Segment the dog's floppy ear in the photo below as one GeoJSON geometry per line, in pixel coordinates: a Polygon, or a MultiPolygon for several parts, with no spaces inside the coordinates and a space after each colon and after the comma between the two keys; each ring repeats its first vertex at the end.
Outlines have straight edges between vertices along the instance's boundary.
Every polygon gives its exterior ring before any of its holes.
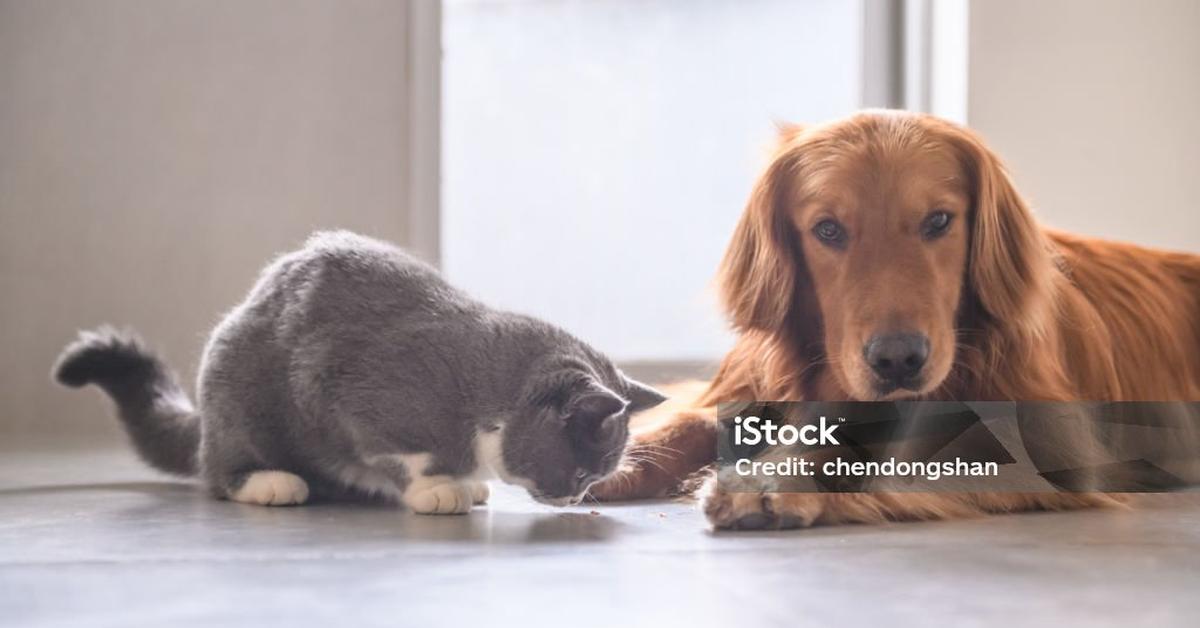
{"type": "Polygon", "coordinates": [[[734,326],[740,330],[757,329],[774,331],[781,328],[795,297],[796,265],[802,264],[797,251],[791,251],[788,229],[781,205],[785,202],[787,178],[793,175],[794,156],[788,145],[794,134],[781,129],[781,142],[769,165],[757,181],[723,258],[717,278],[717,284],[724,307],[734,326]]]}
{"type": "Polygon", "coordinates": [[[973,209],[968,282],[980,305],[990,317],[1034,335],[1041,335],[1053,300],[1054,261],[1047,241],[1026,203],[1017,192],[1000,160],[974,134],[958,128],[955,133],[971,183],[973,209]]]}

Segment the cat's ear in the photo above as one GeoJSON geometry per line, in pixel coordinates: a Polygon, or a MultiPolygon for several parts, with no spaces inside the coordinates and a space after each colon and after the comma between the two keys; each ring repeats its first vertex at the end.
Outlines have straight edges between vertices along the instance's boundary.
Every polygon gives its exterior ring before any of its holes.
{"type": "Polygon", "coordinates": [[[629,415],[624,412],[628,405],[627,401],[606,387],[592,380],[588,385],[575,391],[565,409],[566,428],[572,436],[573,442],[579,443],[590,449],[609,447],[619,438],[624,438],[627,433],[629,415]]]}
{"type": "Polygon", "coordinates": [[[593,422],[598,422],[622,411],[626,406],[626,401],[604,386],[593,382],[586,387],[573,394],[566,407],[567,420],[593,422]]]}
{"type": "Polygon", "coordinates": [[[667,397],[655,389],[645,384],[624,375],[625,382],[629,392],[629,404],[628,411],[631,414],[654,407],[665,401],[667,397]]]}

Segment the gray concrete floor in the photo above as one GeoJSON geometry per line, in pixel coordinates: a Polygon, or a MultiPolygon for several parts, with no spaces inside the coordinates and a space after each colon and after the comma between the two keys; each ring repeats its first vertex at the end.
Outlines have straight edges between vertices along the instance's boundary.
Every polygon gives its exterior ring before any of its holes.
{"type": "Polygon", "coordinates": [[[1129,511],[1018,515],[959,522],[840,527],[781,533],[710,533],[693,504],[668,502],[555,509],[538,505],[516,490],[496,490],[491,504],[464,517],[421,517],[380,506],[338,503],[277,510],[210,500],[192,485],[156,476],[124,450],[0,451],[0,626],[364,625],[567,625],[571,626],[912,625],[1200,625],[1200,501],[1195,494],[1159,497],[1146,507],[1129,511]]]}

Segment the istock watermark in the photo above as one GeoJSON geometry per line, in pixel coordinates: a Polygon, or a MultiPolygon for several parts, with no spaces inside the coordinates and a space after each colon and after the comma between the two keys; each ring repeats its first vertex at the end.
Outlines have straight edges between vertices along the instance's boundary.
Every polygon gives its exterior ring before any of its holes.
{"type": "Polygon", "coordinates": [[[1100,491],[1115,492],[1155,492],[1172,490],[1200,482],[1200,402],[1097,403],[1077,402],[752,402],[723,404],[717,408],[722,429],[718,449],[718,480],[725,491],[820,492],[938,492],[943,491],[1000,492],[1100,491]]]}
{"type": "Polygon", "coordinates": [[[763,442],[772,445],[793,445],[799,443],[806,445],[840,445],[833,435],[836,425],[829,425],[825,416],[819,417],[819,425],[808,425],[798,426],[789,423],[777,424],[769,420],[764,420],[756,416],[743,417],[739,415],[734,418],[735,442],[745,445],[756,445],[763,442]]]}

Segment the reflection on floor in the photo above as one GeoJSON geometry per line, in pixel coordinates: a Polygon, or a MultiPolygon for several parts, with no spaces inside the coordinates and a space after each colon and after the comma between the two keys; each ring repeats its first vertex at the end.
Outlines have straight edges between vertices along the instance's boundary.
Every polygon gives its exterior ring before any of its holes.
{"type": "Polygon", "coordinates": [[[1193,625],[1200,609],[1200,501],[1195,494],[1161,497],[1154,506],[1133,511],[1019,515],[948,523],[829,528],[785,533],[710,533],[691,503],[659,503],[555,509],[534,503],[518,490],[494,489],[493,504],[462,517],[421,517],[380,506],[340,504],[274,509],[212,501],[190,484],[164,479],[143,468],[127,451],[0,452],[0,625],[26,627],[73,624],[118,626],[247,625],[452,625],[675,626],[1012,624],[1193,625]]]}

